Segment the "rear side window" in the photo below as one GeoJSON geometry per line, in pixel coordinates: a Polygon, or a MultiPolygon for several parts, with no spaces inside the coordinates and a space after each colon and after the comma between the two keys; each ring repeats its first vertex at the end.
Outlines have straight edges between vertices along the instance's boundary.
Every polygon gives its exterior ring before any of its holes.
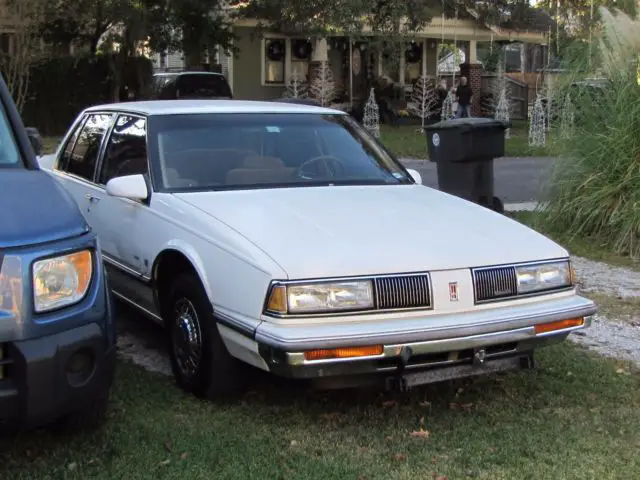
{"type": "Polygon", "coordinates": [[[231,98],[231,93],[230,88],[224,76],[211,74],[185,74],[179,76],[177,83],[177,94],[178,98],[203,98],[224,97],[231,98]]]}
{"type": "Polygon", "coordinates": [[[77,139],[71,147],[72,142],[70,141],[63,155],[63,162],[60,166],[60,169],[74,175],[88,180],[92,180],[102,141],[110,125],[113,115],[109,114],[98,113],[89,115],[85,123],[79,133],[77,139]],[[69,155],[66,154],[69,147],[72,149],[69,155]]]}

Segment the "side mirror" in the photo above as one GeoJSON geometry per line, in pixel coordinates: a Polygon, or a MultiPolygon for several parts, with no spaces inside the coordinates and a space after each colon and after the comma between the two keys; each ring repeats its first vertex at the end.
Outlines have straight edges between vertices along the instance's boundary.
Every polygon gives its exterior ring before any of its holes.
{"type": "Polygon", "coordinates": [[[43,142],[41,137],[36,127],[27,127],[26,129],[27,135],[35,153],[38,156],[42,155],[43,149],[43,142]]]}
{"type": "Polygon", "coordinates": [[[107,182],[106,187],[107,194],[116,197],[126,198],[134,200],[147,200],[149,193],[145,179],[142,174],[136,174],[112,178],[112,179],[107,182]]]}
{"type": "Polygon", "coordinates": [[[422,179],[420,174],[417,170],[411,169],[407,169],[407,171],[411,176],[415,182],[417,184],[422,185],[422,179]]]}

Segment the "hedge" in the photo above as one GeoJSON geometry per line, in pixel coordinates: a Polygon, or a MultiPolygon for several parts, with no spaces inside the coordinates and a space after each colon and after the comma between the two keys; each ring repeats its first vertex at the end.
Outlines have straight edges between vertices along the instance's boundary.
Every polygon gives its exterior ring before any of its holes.
{"type": "MultiPolygon", "coordinates": [[[[114,98],[115,79],[109,64],[109,58],[104,55],[79,57],[67,56],[44,60],[31,65],[29,94],[22,111],[24,125],[36,127],[44,135],[63,135],[75,117],[84,109],[92,105],[112,102],[114,98]]],[[[149,84],[153,69],[151,61],[143,57],[132,57],[127,60],[123,74],[123,85],[134,91],[138,92],[149,84]]],[[[125,99],[124,88],[120,88],[120,99],[125,99]]]]}

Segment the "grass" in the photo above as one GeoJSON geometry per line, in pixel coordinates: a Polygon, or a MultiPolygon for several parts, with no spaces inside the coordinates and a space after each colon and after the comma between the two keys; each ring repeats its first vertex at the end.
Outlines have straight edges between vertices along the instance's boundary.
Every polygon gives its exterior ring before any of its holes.
{"type": "Polygon", "coordinates": [[[263,386],[236,404],[214,405],[183,394],[169,379],[149,373],[128,363],[120,362],[109,421],[99,432],[59,438],[46,431],[24,434],[10,454],[0,458],[2,478],[21,479],[240,479],[427,479],[571,479],[636,478],[640,475],[640,395],[640,377],[624,365],[594,357],[567,343],[539,351],[536,370],[415,389],[407,394],[382,394],[363,390],[319,393],[292,386],[263,386]],[[411,435],[422,430],[429,434],[411,435]]]}
{"type": "Polygon", "coordinates": [[[43,154],[50,154],[54,153],[58,145],[62,139],[62,137],[52,136],[44,136],[43,139],[43,154]]]}
{"type": "MultiPolygon", "coordinates": [[[[381,140],[398,158],[411,158],[424,159],[428,158],[427,143],[424,133],[418,133],[420,125],[403,125],[396,127],[385,125],[381,125],[381,140]]],[[[529,147],[528,142],[528,128],[526,122],[522,121],[513,121],[510,138],[506,140],[505,151],[505,157],[549,156],[549,153],[546,148],[529,147]]]]}

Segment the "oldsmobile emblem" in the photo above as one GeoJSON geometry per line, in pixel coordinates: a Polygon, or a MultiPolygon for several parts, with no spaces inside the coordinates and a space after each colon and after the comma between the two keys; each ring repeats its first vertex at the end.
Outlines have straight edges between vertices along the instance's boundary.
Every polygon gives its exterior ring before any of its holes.
{"type": "Polygon", "coordinates": [[[449,285],[450,302],[456,302],[459,300],[458,293],[458,283],[456,282],[450,282],[449,285]]]}

